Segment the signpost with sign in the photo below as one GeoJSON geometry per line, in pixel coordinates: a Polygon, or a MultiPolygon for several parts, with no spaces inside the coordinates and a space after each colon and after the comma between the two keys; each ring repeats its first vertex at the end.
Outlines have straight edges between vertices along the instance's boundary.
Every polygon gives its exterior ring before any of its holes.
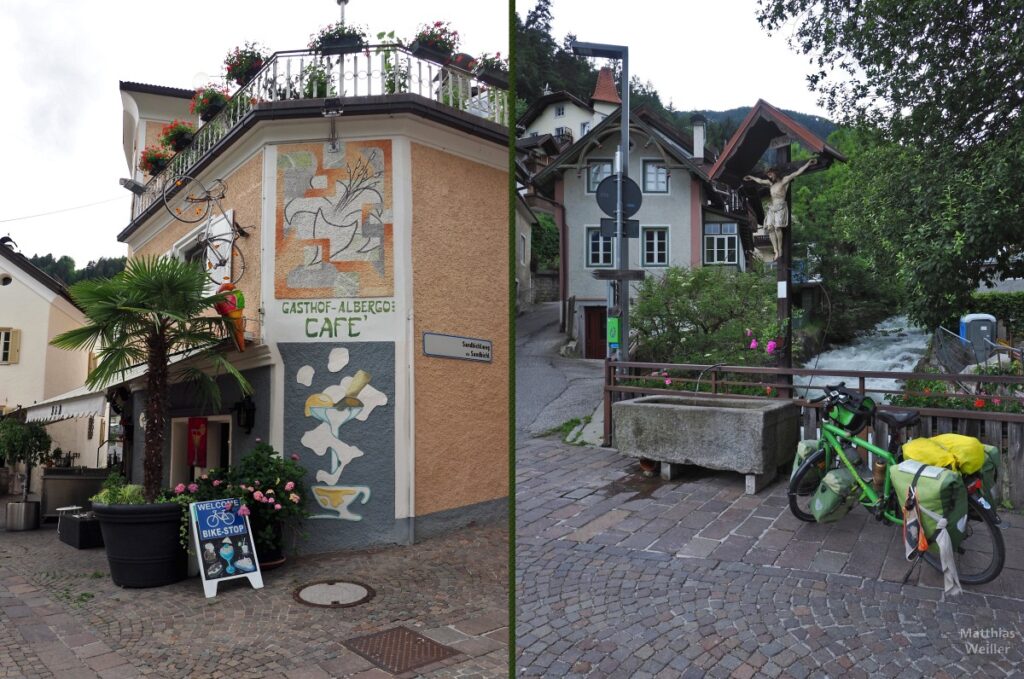
{"type": "Polygon", "coordinates": [[[242,504],[237,498],[191,503],[189,507],[194,546],[206,598],[216,597],[218,582],[246,577],[254,589],[263,588],[263,583],[248,518],[237,513],[242,504]]]}

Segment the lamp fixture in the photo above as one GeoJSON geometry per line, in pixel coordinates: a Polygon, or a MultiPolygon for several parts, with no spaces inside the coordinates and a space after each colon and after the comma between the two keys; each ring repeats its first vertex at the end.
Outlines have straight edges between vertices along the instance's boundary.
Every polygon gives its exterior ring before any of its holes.
{"type": "Polygon", "coordinates": [[[250,434],[255,424],[255,413],[256,407],[254,402],[250,396],[247,395],[239,401],[235,403],[234,408],[236,425],[240,428],[245,429],[245,434],[250,434]]]}
{"type": "Polygon", "coordinates": [[[120,185],[134,194],[140,196],[145,193],[145,185],[128,178],[122,178],[118,180],[120,185]]]}

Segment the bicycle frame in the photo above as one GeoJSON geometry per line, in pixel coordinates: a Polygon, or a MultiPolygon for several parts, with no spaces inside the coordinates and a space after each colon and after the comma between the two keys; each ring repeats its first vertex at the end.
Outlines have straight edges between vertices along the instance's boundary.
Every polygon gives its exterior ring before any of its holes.
{"type": "Polygon", "coordinates": [[[891,453],[826,421],[821,422],[822,434],[819,441],[825,452],[826,470],[832,467],[830,454],[836,454],[856,480],[862,491],[858,501],[867,508],[872,509],[893,524],[902,525],[902,516],[891,512],[882,507],[883,498],[888,498],[893,491],[888,472],[889,467],[896,464],[896,459],[891,453]],[[872,485],[865,482],[844,453],[840,440],[848,441],[856,447],[865,449],[882,459],[887,464],[882,495],[877,494],[872,485]]]}

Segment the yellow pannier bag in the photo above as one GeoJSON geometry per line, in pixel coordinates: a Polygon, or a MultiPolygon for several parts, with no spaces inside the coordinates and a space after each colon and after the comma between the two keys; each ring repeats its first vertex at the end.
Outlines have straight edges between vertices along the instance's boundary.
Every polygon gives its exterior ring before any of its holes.
{"type": "Polygon", "coordinates": [[[948,433],[928,438],[921,438],[912,440],[903,445],[902,449],[904,458],[918,461],[928,465],[947,468],[965,474],[973,474],[981,468],[985,460],[984,446],[977,438],[952,433],[948,433]]]}

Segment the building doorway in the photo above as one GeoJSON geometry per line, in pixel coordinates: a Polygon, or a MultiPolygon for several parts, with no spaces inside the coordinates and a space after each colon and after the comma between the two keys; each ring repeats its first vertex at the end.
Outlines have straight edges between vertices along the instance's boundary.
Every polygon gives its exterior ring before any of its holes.
{"type": "Polygon", "coordinates": [[[606,315],[607,311],[604,306],[585,306],[584,311],[584,358],[593,359],[603,359],[607,358],[606,333],[606,315]]]}
{"type": "Polygon", "coordinates": [[[188,459],[189,417],[173,418],[171,424],[171,450],[169,483],[172,488],[180,483],[188,484],[206,473],[208,469],[226,467],[230,462],[232,417],[228,415],[207,417],[206,456],[206,466],[190,465],[188,459]]]}

